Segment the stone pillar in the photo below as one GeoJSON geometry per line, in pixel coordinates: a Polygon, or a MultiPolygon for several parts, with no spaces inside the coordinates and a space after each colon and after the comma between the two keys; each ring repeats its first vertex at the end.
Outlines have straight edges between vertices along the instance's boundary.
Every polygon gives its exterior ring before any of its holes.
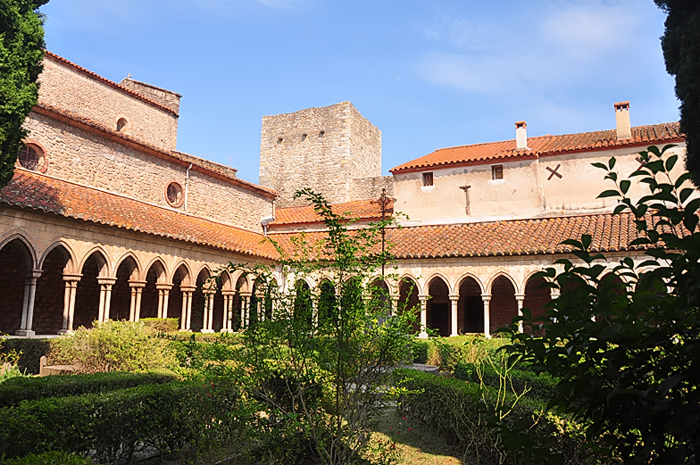
{"type": "Polygon", "coordinates": [[[63,279],[65,282],[64,305],[63,314],[62,328],[59,332],[59,334],[67,334],[72,332],[73,328],[73,321],[77,289],[77,285],[82,276],[81,274],[75,275],[68,275],[64,274],[63,279]]]}
{"type": "Polygon", "coordinates": [[[223,324],[221,332],[232,332],[233,306],[235,291],[231,290],[222,290],[222,293],[224,301],[223,324]]]}
{"type": "Polygon", "coordinates": [[[421,310],[420,309],[421,330],[418,337],[421,338],[428,338],[427,330],[427,305],[428,295],[419,295],[420,306],[421,310]]]}
{"type": "Polygon", "coordinates": [[[487,338],[491,338],[490,331],[490,306],[491,294],[482,294],[483,307],[484,315],[484,334],[487,338]]]}
{"type": "Polygon", "coordinates": [[[210,290],[204,290],[203,293],[204,301],[203,324],[202,333],[209,333],[213,332],[213,315],[214,293],[210,290]]]}
{"type": "Polygon", "coordinates": [[[98,278],[98,282],[101,286],[100,293],[100,304],[98,312],[98,322],[106,322],[109,318],[111,299],[112,286],[116,283],[116,278],[98,278]]]}
{"type": "Polygon", "coordinates": [[[169,292],[172,288],[173,284],[161,283],[157,283],[155,288],[159,291],[158,312],[158,318],[167,318],[168,310],[169,292]]]}
{"type": "Polygon", "coordinates": [[[193,293],[197,288],[194,286],[186,286],[180,285],[180,289],[183,295],[182,298],[182,309],[180,327],[181,331],[191,331],[191,321],[192,299],[193,293]]]}
{"type": "MultiPolygon", "coordinates": [[[[525,297],[525,294],[515,294],[516,302],[517,300],[518,312],[518,316],[522,318],[523,314],[522,310],[525,297]]],[[[523,325],[522,321],[519,321],[518,326],[518,332],[522,333],[523,331],[523,325]]]]}
{"type": "Polygon", "coordinates": [[[458,336],[458,308],[459,294],[450,294],[449,297],[451,305],[451,328],[450,337],[454,337],[458,336]]]}
{"type": "Polygon", "coordinates": [[[131,291],[130,313],[129,317],[129,321],[139,321],[140,313],[140,309],[142,290],[146,285],[146,281],[131,281],[130,279],[129,284],[131,291]]]}
{"type": "Polygon", "coordinates": [[[241,300],[240,299],[241,306],[241,328],[249,328],[249,310],[250,298],[253,293],[247,292],[240,292],[241,300]]]}
{"type": "Polygon", "coordinates": [[[394,295],[390,295],[390,304],[391,306],[390,311],[390,315],[392,316],[396,316],[397,314],[399,303],[400,295],[396,294],[394,295]]]}
{"type": "MultiPolygon", "coordinates": [[[[551,300],[554,300],[559,298],[561,294],[561,290],[557,288],[550,288],[550,294],[551,300]]],[[[556,319],[554,319],[553,322],[556,322],[556,319]]]]}
{"type": "Polygon", "coordinates": [[[33,270],[25,280],[23,305],[20,328],[15,333],[19,336],[30,337],[35,335],[35,333],[32,329],[33,319],[33,314],[37,279],[41,276],[42,270],[33,270]]]}

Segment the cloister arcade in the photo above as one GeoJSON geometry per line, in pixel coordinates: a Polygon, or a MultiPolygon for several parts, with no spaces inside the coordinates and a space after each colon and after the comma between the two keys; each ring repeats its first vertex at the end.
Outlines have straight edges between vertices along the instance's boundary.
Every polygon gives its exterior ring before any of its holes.
{"type": "MultiPolygon", "coordinates": [[[[61,240],[50,244],[40,253],[31,239],[21,234],[12,234],[0,242],[0,291],[3,301],[0,323],[0,332],[22,335],[67,333],[80,326],[90,327],[94,321],[119,320],[137,321],[146,318],[179,318],[181,330],[208,332],[235,331],[246,327],[258,320],[272,317],[273,309],[258,296],[254,276],[223,271],[216,280],[211,278],[226,261],[208,262],[127,250],[116,258],[101,246],[87,247],[78,255],[70,244],[61,240]]],[[[398,262],[399,282],[386,282],[379,277],[370,278],[374,287],[387,295],[386,301],[393,311],[416,311],[420,318],[415,330],[426,338],[428,329],[444,337],[468,333],[489,334],[508,323],[526,307],[535,316],[541,315],[545,304],[556,295],[534,273],[552,262],[540,257],[525,265],[521,262],[510,264],[495,257],[484,264],[470,268],[425,261],[421,264],[398,262]]],[[[298,282],[296,292],[313,297],[313,308],[300,307],[293,309],[313,324],[320,324],[333,316],[332,308],[342,299],[329,279],[321,277],[298,282]]]]}

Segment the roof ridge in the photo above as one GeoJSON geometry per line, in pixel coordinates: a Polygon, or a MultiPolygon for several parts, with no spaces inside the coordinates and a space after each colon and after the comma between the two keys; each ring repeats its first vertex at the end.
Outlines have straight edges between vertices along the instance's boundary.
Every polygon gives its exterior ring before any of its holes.
{"type": "MultiPolygon", "coordinates": [[[[433,153],[445,150],[457,149],[467,147],[474,147],[491,145],[504,143],[507,142],[515,142],[517,139],[507,139],[505,140],[478,143],[474,144],[466,144],[455,146],[446,147],[435,149],[433,153]]],[[[535,139],[541,139],[555,137],[557,137],[549,134],[538,136],[528,137],[528,141],[535,139]]],[[[531,150],[533,149],[527,148],[526,150],[531,150]]]]}
{"type": "MultiPolygon", "coordinates": [[[[44,55],[68,65],[81,72],[99,80],[131,96],[139,99],[153,106],[179,117],[179,113],[136,92],[108,79],[77,64],[50,51],[45,49],[44,51],[44,55]]],[[[177,93],[172,91],[167,91],[170,92],[177,93]]]]}
{"type": "Polygon", "coordinates": [[[38,102],[34,109],[39,108],[52,113],[55,113],[63,117],[105,133],[112,137],[116,137],[122,139],[126,142],[138,145],[143,148],[160,154],[166,157],[180,162],[184,164],[192,163],[203,171],[223,178],[246,187],[260,191],[269,196],[277,196],[277,192],[267,187],[260,186],[231,175],[221,170],[195,163],[192,159],[199,159],[209,163],[209,161],[180,151],[169,149],[164,149],[156,146],[130,135],[116,131],[100,123],[88,118],[76,114],[70,111],[42,102],[38,102]],[[186,157],[180,157],[175,154],[184,154],[186,157]]]}

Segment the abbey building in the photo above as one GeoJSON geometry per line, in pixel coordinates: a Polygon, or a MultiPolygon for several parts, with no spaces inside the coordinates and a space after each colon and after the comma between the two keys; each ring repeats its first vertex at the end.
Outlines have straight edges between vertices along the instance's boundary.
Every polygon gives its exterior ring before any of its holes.
{"type": "MultiPolygon", "coordinates": [[[[613,201],[595,198],[607,185],[591,163],[616,157],[622,176],[639,167],[638,152],[651,145],[677,144],[673,151],[684,153],[684,139],[676,123],[630,127],[629,102],[615,104],[616,128],[591,133],[528,137],[526,122],[515,123],[513,140],[440,149],[391,169],[391,176],[381,176],[381,133],[348,102],[262,118],[260,186],[236,178],[236,170],[176,150],[180,94],[127,78],[117,84],[46,51],[39,101],[24,124],[30,133],[19,156],[13,180],[0,194],[0,332],[25,336],[64,333],[96,321],[158,317],[180,318],[181,330],[230,331],[246,325],[247,309],[255,291],[250,277],[225,274],[219,286],[202,288],[208,277],[228,261],[275,264],[278,251],[263,239],[267,234],[281,240],[300,231],[318,231],[322,225],[309,207],[291,199],[295,189],[308,186],[323,193],[340,210],[367,222],[382,216],[381,192],[390,198],[383,211],[404,212],[403,228],[389,230],[402,282],[386,284],[392,299],[418,306],[423,324],[446,336],[470,332],[488,333],[510,321],[524,306],[536,313],[552,297],[532,275],[562,257],[570,257],[561,240],[591,233],[594,246],[614,259],[623,255],[641,259],[641,252],[628,244],[637,236],[630,215],[612,215],[613,201]]],[[[641,187],[634,185],[631,196],[641,196],[641,187]]],[[[322,283],[309,281],[302,284],[315,289],[322,283]]]]}

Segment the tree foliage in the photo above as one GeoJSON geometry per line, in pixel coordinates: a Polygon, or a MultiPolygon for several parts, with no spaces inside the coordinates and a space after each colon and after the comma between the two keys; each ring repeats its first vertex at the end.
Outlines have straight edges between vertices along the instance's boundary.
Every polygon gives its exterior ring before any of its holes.
{"type": "Polygon", "coordinates": [[[49,0],[0,0],[0,188],[9,183],[13,176],[15,162],[23,140],[28,133],[22,126],[26,117],[38,101],[38,86],[37,79],[42,70],[42,63],[44,43],[43,17],[37,10],[49,0]]]}
{"type": "Polygon", "coordinates": [[[687,152],[686,169],[693,173],[693,181],[696,186],[700,186],[700,78],[700,13],[700,3],[696,0],[654,0],[657,5],[668,14],[665,24],[665,31],[662,37],[662,46],[667,72],[676,78],[675,92],[681,102],[680,111],[680,131],[686,134],[687,152]]]}
{"type": "Polygon", "coordinates": [[[653,146],[641,154],[646,164],[630,175],[649,186],[651,193],[634,202],[626,196],[632,180],[618,180],[613,157],[608,165],[594,164],[608,172],[606,178],[614,181],[617,188],[601,193],[602,197],[619,197],[616,213],[632,211],[640,237],[631,243],[646,248],[647,260],[636,265],[631,258],[624,258],[609,274],[602,254],[592,252],[590,236],[585,235],[579,240],[565,241],[579,260],[557,260],[565,269],[559,275],[552,267],[542,273],[552,287],[561,289],[561,296],[550,302],[550,310],[542,317],[531,321],[528,310],[524,309],[527,331],[517,333],[517,317],[509,330],[514,343],[508,348],[514,356],[520,356],[536,370],[558,377],[557,395],[550,404],[588,423],[587,434],[591,443],[602,441],[613,455],[621,457],[626,463],[695,464],[700,456],[700,235],[698,229],[699,198],[696,191],[683,183],[689,179],[688,173],[673,181],[668,174],[678,159],[677,155],[665,156],[668,146],[661,150],[653,146]]]}

